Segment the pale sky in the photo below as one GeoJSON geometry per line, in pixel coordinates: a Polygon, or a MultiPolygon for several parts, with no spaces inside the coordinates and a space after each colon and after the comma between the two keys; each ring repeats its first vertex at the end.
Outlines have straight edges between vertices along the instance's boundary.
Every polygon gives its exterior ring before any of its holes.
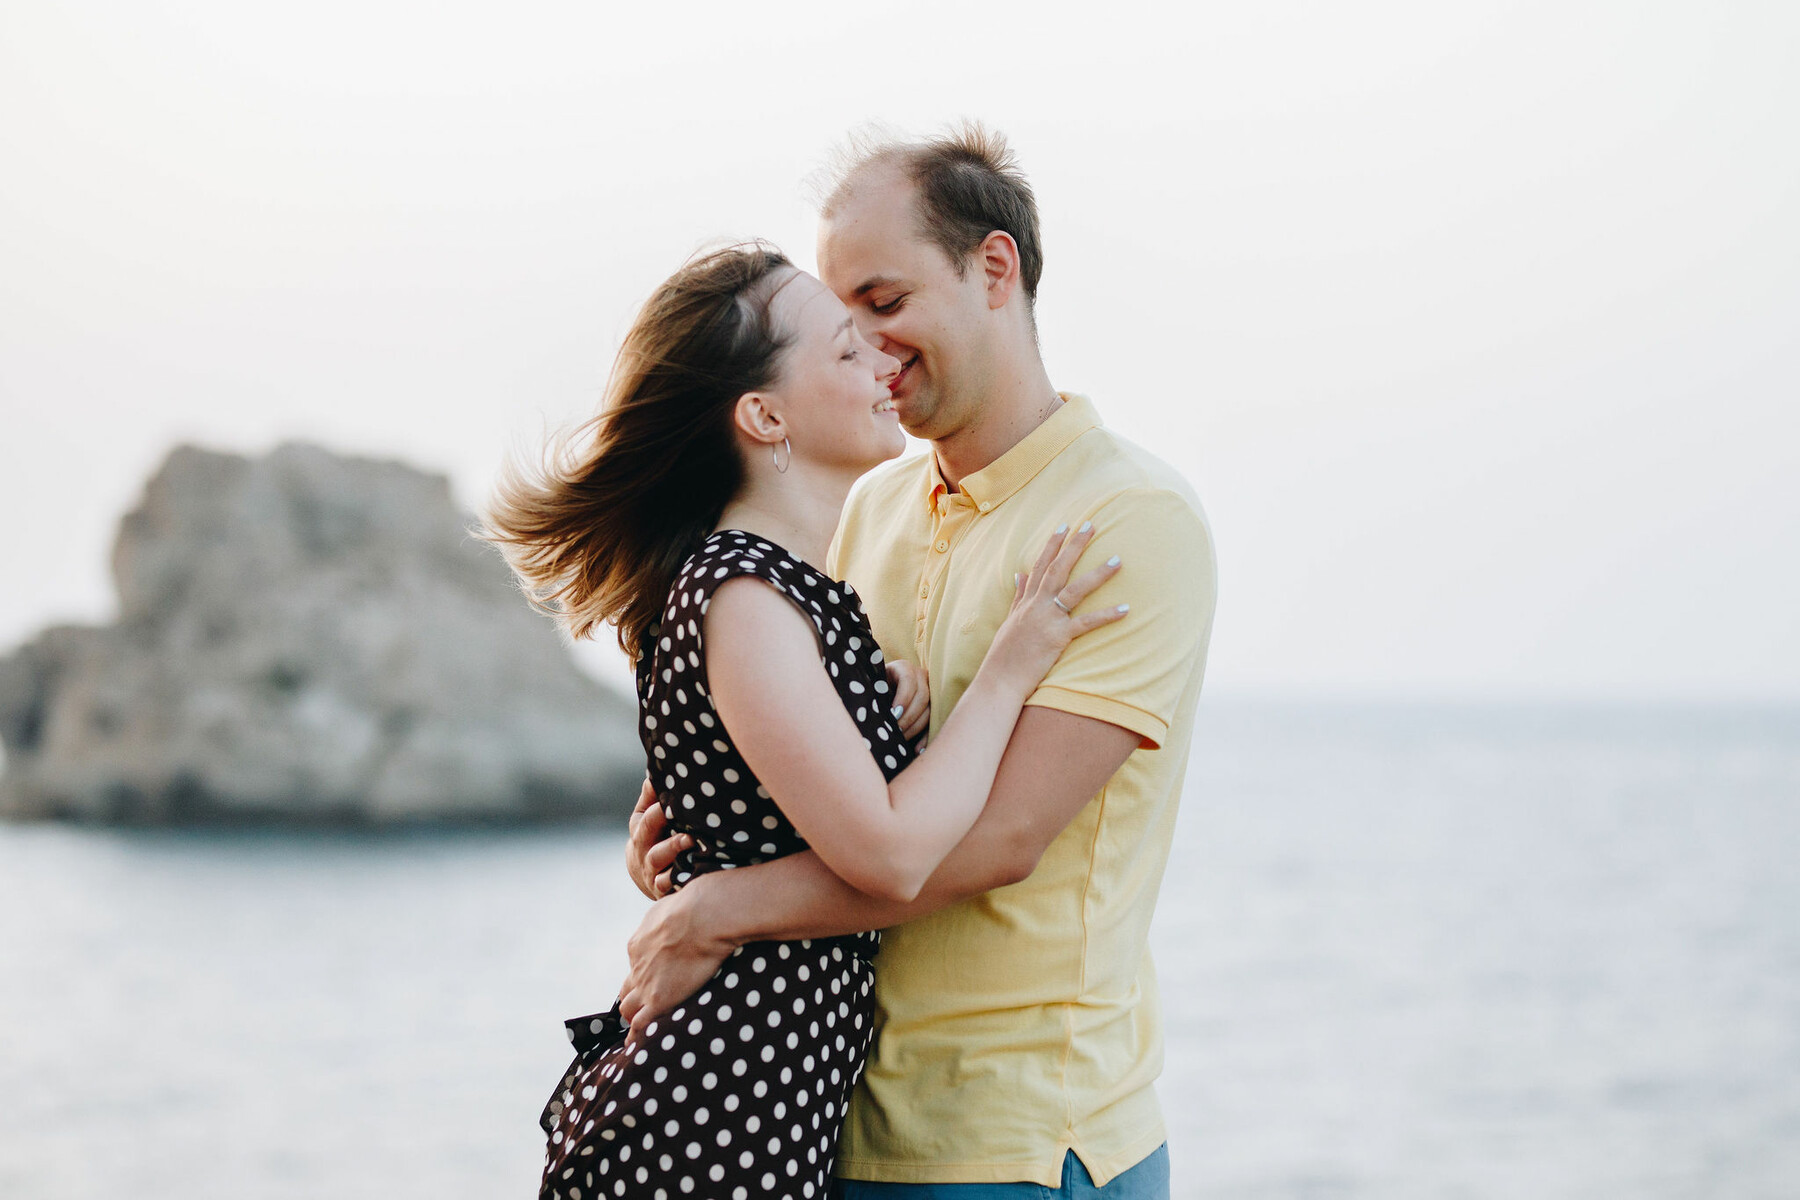
{"type": "Polygon", "coordinates": [[[874,119],[917,132],[976,116],[1008,133],[1039,193],[1047,254],[1039,323],[1053,381],[1093,396],[1108,424],[1177,464],[1208,506],[1222,570],[1209,687],[1229,693],[1576,699],[1800,699],[1800,9],[1780,3],[1273,3],[1141,8],[1120,4],[719,5],[232,3],[0,3],[0,553],[0,649],[56,619],[106,620],[112,531],[163,454],[180,439],[255,453],[295,436],[449,472],[465,505],[478,502],[505,452],[592,410],[621,332],[649,290],[703,240],[761,234],[811,267],[814,221],[802,183],[849,127],[874,119]]]}

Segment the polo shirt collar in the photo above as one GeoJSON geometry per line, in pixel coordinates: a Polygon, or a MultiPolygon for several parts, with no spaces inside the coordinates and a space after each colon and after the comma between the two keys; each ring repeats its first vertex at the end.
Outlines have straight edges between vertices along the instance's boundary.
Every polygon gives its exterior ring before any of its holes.
{"type": "MultiPolygon", "coordinates": [[[[1082,394],[1058,393],[1064,402],[1053,414],[988,466],[965,477],[961,482],[961,490],[981,512],[990,511],[1019,490],[1083,433],[1102,424],[1091,400],[1082,394]]],[[[933,453],[929,455],[925,499],[928,506],[936,506],[938,496],[948,491],[933,453]]]]}

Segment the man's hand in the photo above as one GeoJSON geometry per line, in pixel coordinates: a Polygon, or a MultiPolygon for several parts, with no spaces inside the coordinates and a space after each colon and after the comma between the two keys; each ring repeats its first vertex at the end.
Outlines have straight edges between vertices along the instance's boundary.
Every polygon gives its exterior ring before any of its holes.
{"type": "Polygon", "coordinates": [[[668,837],[666,819],[650,782],[647,778],[629,822],[629,833],[626,849],[626,866],[631,879],[641,892],[654,901],[668,895],[672,887],[672,864],[679,854],[693,845],[693,839],[686,833],[668,837]]]}
{"type": "Polygon", "coordinates": [[[652,906],[627,944],[630,967],[621,988],[619,1004],[622,1018],[641,1036],[648,1024],[684,1001],[705,985],[735,948],[733,944],[711,935],[697,918],[698,899],[707,881],[704,876],[652,906]]]}
{"type": "Polygon", "coordinates": [[[898,712],[897,721],[904,737],[909,741],[916,739],[928,727],[930,708],[927,672],[923,666],[904,661],[890,660],[885,663],[885,675],[893,691],[892,704],[898,712]]]}
{"type": "MultiPolygon", "coordinates": [[[[854,889],[809,851],[699,877],[668,899],[655,904],[638,936],[676,942],[707,937],[714,947],[693,969],[713,970],[732,947],[751,942],[821,938],[891,927],[1029,876],[1052,841],[1111,778],[1142,741],[1138,733],[1103,721],[1038,706],[1028,706],[1020,717],[988,803],[973,828],[943,862],[917,898],[909,903],[877,899],[854,889]],[[675,936],[673,927],[651,934],[652,920],[679,917],[694,932],[675,936]]],[[[657,984],[653,990],[659,995],[684,985],[657,984]]],[[[704,983],[703,974],[684,984],[690,992],[704,983]]],[[[631,956],[635,972],[640,960],[635,938],[631,956]]],[[[646,939],[643,954],[657,953],[646,939]]]]}

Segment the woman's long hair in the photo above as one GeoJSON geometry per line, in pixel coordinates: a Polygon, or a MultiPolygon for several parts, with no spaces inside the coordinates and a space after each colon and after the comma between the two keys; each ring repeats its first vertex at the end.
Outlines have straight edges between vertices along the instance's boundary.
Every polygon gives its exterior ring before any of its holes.
{"type": "Polygon", "coordinates": [[[690,261],[651,295],[624,340],[598,415],[553,439],[537,465],[505,464],[479,535],[498,545],[534,605],[558,618],[575,638],[590,636],[602,621],[616,624],[620,645],[634,661],[645,653],[682,561],[708,536],[742,483],[743,470],[734,434],[733,411],[739,396],[774,383],[789,336],[774,326],[769,305],[789,260],[768,244],[752,243],[709,252],[690,261]]]}

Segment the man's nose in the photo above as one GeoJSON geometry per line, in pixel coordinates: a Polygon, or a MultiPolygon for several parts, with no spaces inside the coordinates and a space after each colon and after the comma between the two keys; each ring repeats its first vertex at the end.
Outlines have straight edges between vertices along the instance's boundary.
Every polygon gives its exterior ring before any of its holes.
{"type": "Polygon", "coordinates": [[[880,322],[877,316],[860,307],[852,310],[852,320],[859,335],[872,346],[882,349],[878,341],[880,322]]]}
{"type": "Polygon", "coordinates": [[[877,380],[885,384],[889,383],[898,375],[901,364],[898,358],[876,346],[876,352],[878,356],[877,367],[877,380]]]}
{"type": "Polygon", "coordinates": [[[866,319],[866,324],[859,326],[863,336],[879,353],[898,358],[897,343],[885,333],[885,322],[878,316],[870,315],[866,319]]]}

